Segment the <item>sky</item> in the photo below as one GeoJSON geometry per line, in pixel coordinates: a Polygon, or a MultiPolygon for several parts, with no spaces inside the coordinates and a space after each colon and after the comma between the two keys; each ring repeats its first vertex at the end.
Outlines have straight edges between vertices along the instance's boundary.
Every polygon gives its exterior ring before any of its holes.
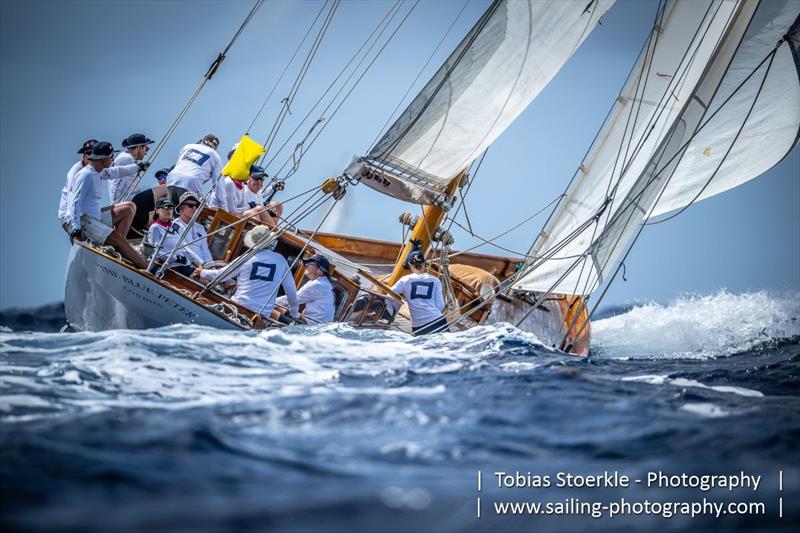
{"type": "MultiPolygon", "coordinates": [[[[110,141],[117,147],[130,133],[141,132],[158,141],[252,6],[251,1],[96,2],[0,2],[0,308],[27,307],[62,300],[69,242],[56,217],[60,192],[81,143],[90,137],[110,141]]],[[[736,189],[694,205],[672,221],[646,228],[626,263],[626,281],[619,279],[605,297],[606,305],[648,301],[665,302],[685,294],[709,295],[724,288],[732,292],[797,290],[800,286],[800,150],[796,150],[766,174],[736,189]]],[[[613,102],[647,34],[656,6],[655,2],[618,0],[570,61],[521,116],[490,148],[466,202],[474,232],[486,238],[499,234],[547,204],[565,188],[613,102]]],[[[423,1],[417,6],[336,115],[327,114],[322,135],[311,145],[282,197],[287,198],[341,173],[352,157],[366,152],[409,88],[408,103],[489,4],[486,0],[465,3],[461,0],[423,1]],[[455,19],[453,27],[427,67],[422,68],[455,19]]],[[[153,164],[155,169],[173,164],[181,146],[213,131],[226,151],[245,132],[322,4],[317,1],[266,1],[153,164]]],[[[270,152],[276,159],[266,170],[272,174],[290,157],[289,149],[300,139],[289,135],[390,7],[391,2],[344,0],[335,15],[270,152]],[[288,149],[276,150],[288,138],[288,149]]],[[[350,187],[345,205],[334,217],[337,232],[396,241],[402,237],[398,214],[419,208],[384,196],[365,186],[350,187]]],[[[254,140],[264,141],[275,122],[281,99],[288,94],[300,64],[294,63],[250,131],[254,140]]],[[[526,253],[545,219],[542,215],[498,241],[506,248],[526,253]]],[[[457,229],[455,248],[471,247],[479,241],[457,229]]],[[[478,252],[508,255],[505,251],[484,247],[478,252]]],[[[304,226],[314,228],[319,220],[311,217],[304,226]]],[[[306,122],[299,130],[301,138],[311,125],[306,122]]],[[[150,171],[144,183],[156,184],[150,171]]]]}

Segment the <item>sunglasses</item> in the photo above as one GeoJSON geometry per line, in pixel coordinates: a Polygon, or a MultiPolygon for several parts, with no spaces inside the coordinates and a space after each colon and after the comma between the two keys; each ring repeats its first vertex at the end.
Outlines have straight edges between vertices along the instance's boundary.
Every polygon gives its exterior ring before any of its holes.
{"type": "Polygon", "coordinates": [[[182,206],[185,206],[190,208],[195,209],[199,207],[199,204],[195,203],[187,203],[189,202],[182,204],[182,206]]]}
{"type": "Polygon", "coordinates": [[[264,177],[253,177],[250,179],[253,179],[255,181],[264,181],[264,177]]]}

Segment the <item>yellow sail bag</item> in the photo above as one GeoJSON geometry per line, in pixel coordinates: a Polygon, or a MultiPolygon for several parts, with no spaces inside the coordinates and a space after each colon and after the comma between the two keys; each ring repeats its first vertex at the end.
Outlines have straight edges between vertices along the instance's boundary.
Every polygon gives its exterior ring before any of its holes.
{"type": "Polygon", "coordinates": [[[250,173],[250,168],[255,162],[265,151],[264,147],[251,139],[247,135],[243,135],[234,153],[224,168],[221,174],[229,176],[233,179],[241,181],[246,181],[250,173]]]}

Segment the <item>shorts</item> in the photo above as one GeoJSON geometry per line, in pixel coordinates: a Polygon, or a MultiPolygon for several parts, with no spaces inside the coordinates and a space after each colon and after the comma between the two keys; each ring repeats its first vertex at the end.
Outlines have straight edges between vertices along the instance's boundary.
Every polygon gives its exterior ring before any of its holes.
{"type": "Polygon", "coordinates": [[[138,193],[131,200],[136,206],[136,210],[131,227],[137,230],[142,231],[146,229],[150,213],[155,210],[155,197],[153,192],[150,188],[146,190],[138,193]]]}
{"type": "Polygon", "coordinates": [[[94,243],[100,245],[104,245],[108,237],[113,231],[111,214],[110,210],[102,211],[100,220],[85,214],[80,217],[81,225],[81,238],[85,240],[90,240],[94,243]]]}
{"type": "Polygon", "coordinates": [[[431,333],[441,333],[448,330],[448,323],[445,317],[441,315],[441,317],[425,324],[421,326],[412,326],[412,334],[416,336],[425,335],[431,333]]]}
{"type": "Polygon", "coordinates": [[[189,192],[188,189],[174,185],[168,185],[167,188],[169,195],[170,200],[174,203],[177,208],[180,198],[184,193],[189,192]]]}

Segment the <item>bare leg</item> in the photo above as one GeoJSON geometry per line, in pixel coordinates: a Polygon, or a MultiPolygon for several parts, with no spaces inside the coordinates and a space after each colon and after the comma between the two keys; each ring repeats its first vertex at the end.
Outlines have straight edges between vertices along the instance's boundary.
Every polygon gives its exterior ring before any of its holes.
{"type": "Polygon", "coordinates": [[[160,199],[168,197],[169,194],[165,185],[159,185],[150,189],[153,193],[154,199],[154,204],[157,204],[160,199]]]}
{"type": "Polygon", "coordinates": [[[128,242],[124,235],[115,229],[107,238],[106,243],[117,249],[124,258],[132,262],[137,268],[146,269],[148,264],[133,248],[128,242]]]}
{"type": "Polygon", "coordinates": [[[113,205],[111,209],[112,225],[122,236],[126,236],[131,226],[136,209],[134,202],[123,202],[118,204],[113,205]]]}

